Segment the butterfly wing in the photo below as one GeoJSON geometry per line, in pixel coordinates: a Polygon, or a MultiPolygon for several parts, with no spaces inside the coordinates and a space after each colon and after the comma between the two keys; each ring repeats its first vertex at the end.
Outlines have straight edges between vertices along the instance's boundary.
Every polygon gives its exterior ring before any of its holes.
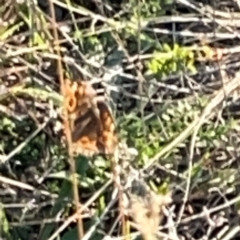
{"type": "Polygon", "coordinates": [[[98,102],[97,105],[100,112],[100,113],[101,132],[98,139],[104,147],[104,153],[107,154],[112,154],[115,150],[118,143],[118,141],[116,131],[116,127],[114,119],[112,114],[107,104],[103,102],[98,102]]]}
{"type": "Polygon", "coordinates": [[[118,143],[114,119],[108,106],[103,102],[96,103],[100,114],[100,119],[97,118],[91,109],[90,109],[88,113],[76,120],[75,129],[73,130],[72,137],[74,144],[74,151],[81,154],[88,155],[92,155],[101,153],[106,155],[113,154],[115,150],[118,143]]]}
{"type": "Polygon", "coordinates": [[[73,150],[76,154],[91,155],[100,153],[107,154],[111,154],[114,152],[118,142],[116,134],[116,129],[114,119],[110,110],[106,103],[102,101],[100,102],[96,100],[96,93],[92,86],[87,83],[82,82],[78,83],[74,82],[74,83],[68,80],[66,83],[66,92],[65,103],[67,107],[70,118],[72,129],[73,150]]]}

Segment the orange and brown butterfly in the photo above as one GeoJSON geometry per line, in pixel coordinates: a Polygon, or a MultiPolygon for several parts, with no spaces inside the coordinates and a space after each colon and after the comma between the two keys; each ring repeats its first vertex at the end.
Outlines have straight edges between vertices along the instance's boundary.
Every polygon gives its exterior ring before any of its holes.
{"type": "Polygon", "coordinates": [[[72,142],[73,152],[76,154],[80,154],[89,156],[97,154],[107,154],[105,155],[113,154],[118,144],[115,124],[113,116],[108,106],[103,99],[98,98],[97,94],[90,83],[85,81],[75,82],[66,79],[65,84],[65,94],[64,103],[68,113],[72,134],[72,142]]]}

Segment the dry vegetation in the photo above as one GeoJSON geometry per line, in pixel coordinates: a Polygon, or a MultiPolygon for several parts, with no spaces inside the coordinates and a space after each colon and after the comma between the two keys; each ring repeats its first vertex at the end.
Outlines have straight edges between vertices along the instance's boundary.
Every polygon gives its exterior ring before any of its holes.
{"type": "Polygon", "coordinates": [[[240,194],[239,179],[239,91],[240,81],[239,66],[240,6],[239,1],[139,0],[116,1],[112,0],[90,0],[86,1],[68,0],[22,0],[2,0],[0,4],[0,211],[0,239],[27,240],[125,239],[172,239],[231,240],[240,238],[239,213],[240,194]],[[104,92],[113,111],[122,148],[114,160],[104,156],[85,157],[80,155],[73,158],[63,142],[61,113],[62,109],[61,76],[74,80],[81,79],[95,81],[94,87],[101,96],[104,92]],[[76,202],[82,208],[76,212],[76,202]],[[112,167],[120,169],[119,176],[112,167]],[[115,184],[119,178],[121,184],[115,184]]]}

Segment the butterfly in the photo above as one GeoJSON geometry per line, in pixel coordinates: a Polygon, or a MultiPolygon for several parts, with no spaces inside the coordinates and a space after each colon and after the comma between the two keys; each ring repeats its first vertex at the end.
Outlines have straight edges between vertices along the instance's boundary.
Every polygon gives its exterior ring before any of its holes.
{"type": "Polygon", "coordinates": [[[113,154],[118,144],[115,124],[113,116],[108,106],[103,99],[98,98],[97,94],[90,83],[83,81],[77,82],[73,82],[69,80],[66,80],[65,85],[65,94],[64,103],[67,110],[69,118],[72,137],[72,146],[74,154],[80,154],[90,156],[97,154],[107,154],[105,155],[113,154]]]}

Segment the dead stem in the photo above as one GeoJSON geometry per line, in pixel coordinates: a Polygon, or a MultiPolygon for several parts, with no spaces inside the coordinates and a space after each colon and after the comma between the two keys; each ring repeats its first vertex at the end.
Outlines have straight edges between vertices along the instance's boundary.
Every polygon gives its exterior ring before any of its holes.
{"type": "MultiPolygon", "coordinates": [[[[72,178],[73,192],[74,200],[76,208],[76,212],[81,212],[81,204],[79,199],[78,184],[76,174],[76,168],[71,146],[72,146],[71,130],[70,127],[67,109],[64,106],[64,116],[66,116],[64,120],[65,121],[66,131],[66,136],[68,144],[69,164],[70,162],[71,171],[73,179],[72,178]]],[[[56,53],[58,56],[57,63],[59,79],[60,79],[61,91],[62,95],[65,96],[65,87],[63,73],[62,62],[62,58],[60,50],[58,34],[54,8],[53,3],[51,0],[49,0],[50,9],[52,20],[54,39],[56,43],[56,53]]],[[[82,239],[84,234],[82,218],[80,213],[77,219],[78,239],[82,239]]]]}
{"type": "Polygon", "coordinates": [[[121,220],[122,228],[122,235],[123,235],[125,240],[129,239],[128,235],[129,235],[128,227],[124,212],[123,195],[123,190],[121,186],[120,172],[121,170],[120,166],[118,162],[118,149],[117,149],[114,154],[114,155],[111,160],[112,170],[114,181],[115,188],[119,189],[118,190],[118,202],[119,212],[121,220]]]}

